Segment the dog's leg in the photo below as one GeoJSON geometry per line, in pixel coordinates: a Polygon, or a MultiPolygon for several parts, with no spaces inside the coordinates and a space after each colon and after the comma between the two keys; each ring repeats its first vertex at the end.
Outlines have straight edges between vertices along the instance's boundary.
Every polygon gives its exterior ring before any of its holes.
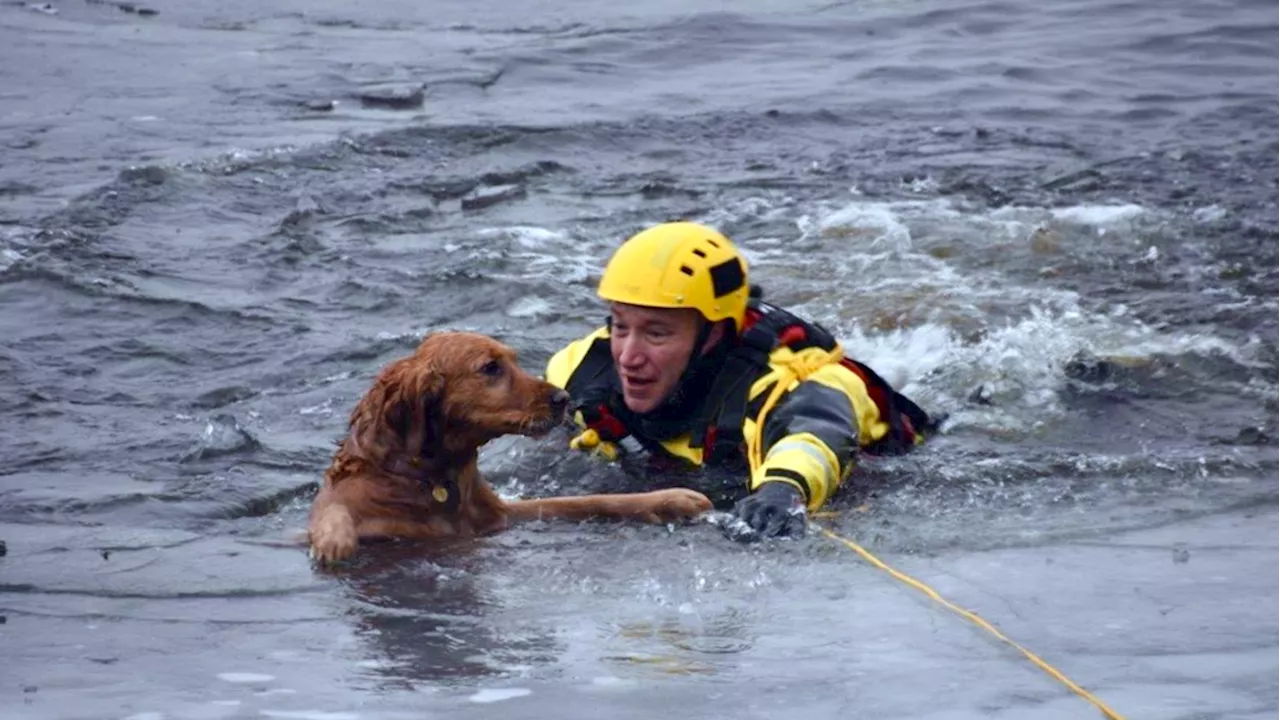
{"type": "Polygon", "coordinates": [[[309,532],[310,552],[312,557],[323,564],[339,562],[348,558],[355,553],[358,541],[355,517],[352,512],[331,487],[325,486],[318,494],[313,504],[310,517],[309,532]]]}
{"type": "Polygon", "coordinates": [[[507,503],[508,516],[511,521],[545,520],[558,519],[578,521],[592,519],[626,519],[654,523],[661,523],[692,519],[712,508],[712,502],[702,494],[689,489],[677,488],[642,493],[590,495],[573,497],[557,497],[512,501],[507,503]]]}

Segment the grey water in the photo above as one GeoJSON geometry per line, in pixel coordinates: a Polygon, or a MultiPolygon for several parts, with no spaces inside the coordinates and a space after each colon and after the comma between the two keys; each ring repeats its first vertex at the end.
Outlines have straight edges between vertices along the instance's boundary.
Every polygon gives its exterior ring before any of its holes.
{"type": "MultiPolygon", "coordinates": [[[[0,4],[0,540],[0,714],[7,718],[631,718],[1080,718],[1100,713],[1019,654],[816,532],[801,541],[741,546],[708,522],[676,527],[533,525],[445,552],[386,547],[335,573],[315,572],[294,537],[350,408],[378,369],[436,327],[481,330],[515,347],[529,371],[603,318],[593,284],[612,247],[641,226],[680,216],[716,225],[740,243],[768,297],[828,325],[858,357],[929,409],[950,414],[944,433],[912,456],[865,461],[817,524],[843,534],[997,626],[1128,718],[1268,718],[1277,715],[1277,6],[1251,0],[1196,2],[688,2],[234,2],[55,0],[0,4]]],[[[569,454],[561,439],[502,438],[484,449],[481,468],[505,495],[589,492],[633,483],[615,468],[569,454]]]]}

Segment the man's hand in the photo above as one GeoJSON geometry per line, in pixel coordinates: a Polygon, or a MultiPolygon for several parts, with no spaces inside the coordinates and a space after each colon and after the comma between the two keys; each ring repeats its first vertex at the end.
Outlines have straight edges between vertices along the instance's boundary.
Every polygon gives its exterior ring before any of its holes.
{"type": "Polygon", "coordinates": [[[735,515],[752,530],[739,539],[749,540],[779,536],[802,536],[806,528],[806,509],[802,493],[788,482],[766,481],[755,492],[739,501],[735,507],[735,515]]]}

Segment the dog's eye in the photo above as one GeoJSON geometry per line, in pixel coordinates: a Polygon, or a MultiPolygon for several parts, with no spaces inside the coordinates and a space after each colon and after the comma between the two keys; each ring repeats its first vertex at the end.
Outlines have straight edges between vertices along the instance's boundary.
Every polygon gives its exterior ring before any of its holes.
{"type": "Polygon", "coordinates": [[[491,360],[481,367],[481,374],[490,377],[500,377],[503,373],[503,367],[501,363],[495,360],[491,360]]]}

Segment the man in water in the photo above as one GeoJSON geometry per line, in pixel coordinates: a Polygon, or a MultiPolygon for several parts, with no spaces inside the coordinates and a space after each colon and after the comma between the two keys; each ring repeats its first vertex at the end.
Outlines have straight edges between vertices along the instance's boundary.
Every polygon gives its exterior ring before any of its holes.
{"type": "Polygon", "coordinates": [[[758,290],[748,284],[747,261],[729,239],[712,228],[688,222],[658,224],[628,239],[609,260],[598,287],[598,295],[610,304],[608,325],[558,351],[548,362],[547,380],[572,394],[579,433],[570,446],[617,458],[628,438],[652,459],[698,468],[716,468],[746,476],[745,494],[733,509],[745,539],[803,534],[807,512],[821,508],[848,475],[860,453],[903,453],[916,446],[937,423],[863,364],[843,356],[841,347],[825,329],[762,301],[758,290]]]}

